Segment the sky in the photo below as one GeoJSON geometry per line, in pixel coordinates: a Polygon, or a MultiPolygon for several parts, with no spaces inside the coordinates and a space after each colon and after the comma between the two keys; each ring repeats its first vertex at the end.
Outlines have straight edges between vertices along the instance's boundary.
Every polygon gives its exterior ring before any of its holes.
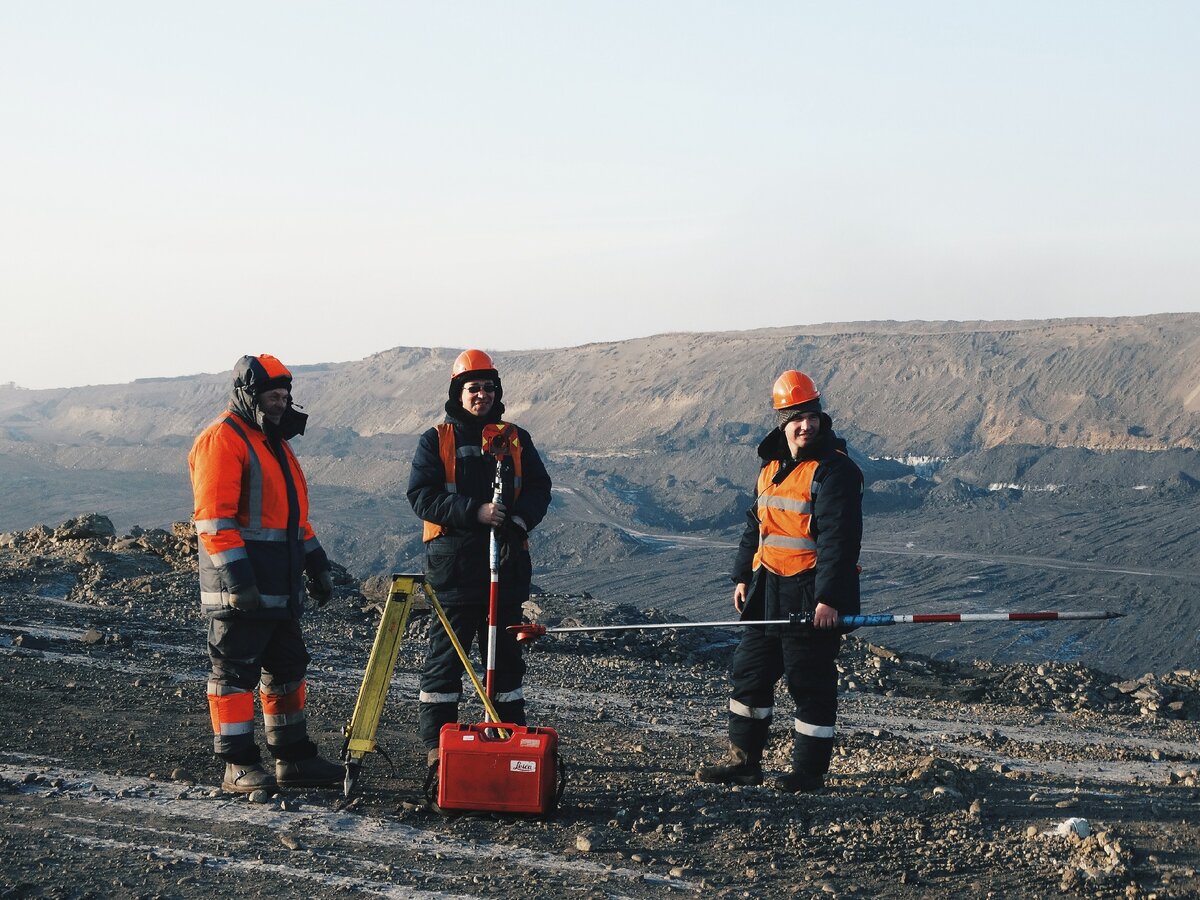
{"type": "Polygon", "coordinates": [[[291,365],[359,359],[399,345],[498,350],[562,347],[676,331],[718,331],[870,320],[981,320],[1127,315],[1200,310],[1200,53],[1200,4],[1189,2],[713,2],[593,0],[409,2],[72,2],[0,3],[0,383],[39,389],[229,370],[241,354],[272,353],[291,365]]]}

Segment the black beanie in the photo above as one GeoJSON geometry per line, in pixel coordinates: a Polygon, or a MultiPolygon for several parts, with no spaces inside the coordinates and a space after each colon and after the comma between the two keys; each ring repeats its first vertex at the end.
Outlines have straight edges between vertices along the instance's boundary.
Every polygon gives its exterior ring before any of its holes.
{"type": "Polygon", "coordinates": [[[801,416],[813,413],[820,414],[822,410],[819,398],[815,398],[804,403],[778,410],[777,411],[778,427],[783,428],[788,422],[801,416]]]}

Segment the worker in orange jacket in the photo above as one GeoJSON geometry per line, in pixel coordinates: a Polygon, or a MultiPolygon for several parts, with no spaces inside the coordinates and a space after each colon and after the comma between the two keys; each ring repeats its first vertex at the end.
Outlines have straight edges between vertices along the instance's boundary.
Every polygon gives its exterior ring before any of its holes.
{"type": "Polygon", "coordinates": [[[307,483],[287,440],[304,432],[307,416],[292,406],[292,374],[276,357],[265,355],[243,357],[235,364],[233,392],[226,412],[197,436],[188,458],[194,496],[202,609],[208,620],[208,644],[212,670],[207,690],[216,753],[226,764],[221,788],[238,793],[280,787],[337,785],[343,780],[343,768],[321,759],[306,730],[305,703],[308,654],[300,627],[305,572],[308,592],[320,607],[334,594],[329,561],[309,522],[307,483]],[[276,761],[274,775],[265,769],[254,736],[254,688],[258,686],[268,747],[276,761]]]}

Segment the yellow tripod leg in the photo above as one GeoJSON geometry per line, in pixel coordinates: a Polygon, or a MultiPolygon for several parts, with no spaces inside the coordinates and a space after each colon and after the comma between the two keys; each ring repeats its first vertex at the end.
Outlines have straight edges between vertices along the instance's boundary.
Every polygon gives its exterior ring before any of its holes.
{"type": "Polygon", "coordinates": [[[376,750],[376,733],[409,615],[414,605],[417,585],[424,582],[423,574],[394,574],[351,719],[342,729],[346,738],[341,755],[346,768],[344,795],[349,797],[354,787],[363,759],[367,753],[376,750]]]}
{"type": "Polygon", "coordinates": [[[377,750],[376,734],[409,616],[417,601],[419,589],[435,612],[484,706],[489,722],[500,722],[499,717],[442,607],[432,587],[424,582],[424,574],[394,574],[351,719],[342,729],[346,739],[341,753],[345,768],[344,794],[347,798],[353,792],[365,754],[377,750]]]}
{"type": "Polygon", "coordinates": [[[498,714],[486,693],[485,687],[476,674],[466,652],[462,646],[448,620],[443,608],[432,587],[426,584],[424,588],[429,603],[437,615],[451,642],[476,692],[483,704],[489,722],[500,722],[498,714]]]}

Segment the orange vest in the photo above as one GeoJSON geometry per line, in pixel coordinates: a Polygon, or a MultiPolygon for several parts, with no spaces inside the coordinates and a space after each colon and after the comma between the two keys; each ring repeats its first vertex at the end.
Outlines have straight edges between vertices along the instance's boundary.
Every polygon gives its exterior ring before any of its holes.
{"type": "Polygon", "coordinates": [[[815,568],[817,560],[816,544],[811,531],[814,496],[813,476],[819,464],[818,459],[799,462],[780,484],[772,483],[782,464],[775,459],[760,470],[757,486],[756,512],[759,523],[759,545],[752,562],[754,571],[761,565],[777,575],[789,576],[815,568]]]}
{"type": "MultiPolygon", "coordinates": [[[[458,456],[481,456],[483,452],[481,446],[472,446],[456,447],[453,423],[446,422],[436,425],[439,442],[439,453],[445,474],[445,490],[449,493],[457,493],[456,476],[456,460],[458,456]]],[[[511,452],[509,456],[513,463],[513,489],[512,502],[515,503],[520,494],[522,481],[522,462],[521,449],[516,426],[506,423],[501,423],[512,429],[513,436],[509,445],[511,452]]],[[[428,542],[447,532],[446,526],[424,520],[423,541],[428,542]]]]}

